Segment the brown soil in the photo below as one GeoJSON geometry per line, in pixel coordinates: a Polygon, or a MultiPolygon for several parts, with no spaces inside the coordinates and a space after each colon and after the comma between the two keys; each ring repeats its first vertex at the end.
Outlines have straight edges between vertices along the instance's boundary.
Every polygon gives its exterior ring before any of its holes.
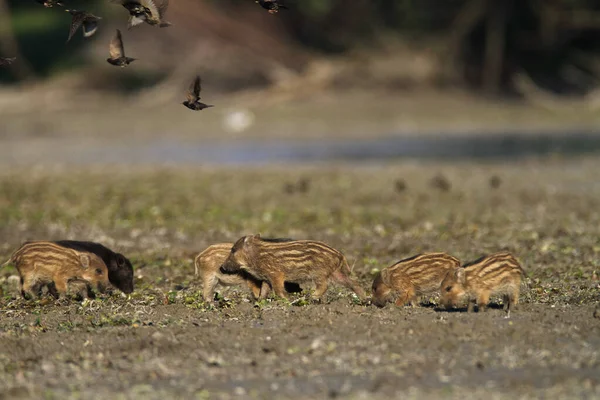
{"type": "Polygon", "coordinates": [[[408,163],[373,166],[266,167],[242,170],[177,168],[142,170],[65,170],[15,169],[2,172],[0,206],[0,255],[6,258],[22,240],[72,238],[97,240],[126,253],[136,266],[136,290],[129,299],[117,292],[86,302],[43,300],[29,303],[19,298],[7,278],[15,273],[12,267],[1,268],[0,329],[0,398],[365,398],[600,398],[600,320],[593,315],[600,302],[598,272],[600,211],[599,160],[590,158],[529,160],[502,163],[408,163]],[[521,306],[507,319],[498,305],[485,313],[439,310],[433,302],[417,308],[389,306],[383,309],[359,304],[345,288],[332,287],[322,304],[307,304],[300,295],[292,295],[292,304],[273,299],[254,304],[244,288],[220,289],[221,297],[213,306],[202,302],[200,284],[193,275],[192,256],[212,242],[230,241],[253,231],[264,235],[322,239],[345,253],[363,287],[369,287],[374,272],[399,259],[424,251],[446,251],[466,261],[488,252],[506,249],[516,254],[530,276],[521,293],[521,306]],[[286,194],[284,185],[305,176],[311,180],[308,193],[286,194]],[[447,192],[431,185],[431,179],[441,173],[450,184],[447,192]],[[404,179],[405,191],[395,192],[395,179],[404,179]],[[500,177],[500,187],[491,189],[490,177],[500,177]]]}

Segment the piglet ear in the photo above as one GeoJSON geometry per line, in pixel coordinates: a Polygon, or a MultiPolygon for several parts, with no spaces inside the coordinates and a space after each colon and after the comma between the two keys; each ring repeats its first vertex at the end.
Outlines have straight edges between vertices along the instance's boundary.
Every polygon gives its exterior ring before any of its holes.
{"type": "Polygon", "coordinates": [[[85,269],[89,268],[90,264],[90,258],[88,254],[80,254],[80,261],[83,268],[85,269]]]}
{"type": "Polygon", "coordinates": [[[379,272],[375,279],[379,278],[379,280],[385,284],[388,284],[389,282],[388,276],[389,272],[388,269],[383,269],[383,270],[379,272]]]}
{"type": "Polygon", "coordinates": [[[125,265],[125,259],[123,255],[119,254],[117,254],[117,263],[118,267],[124,267],[125,265]]]}
{"type": "Polygon", "coordinates": [[[465,269],[460,267],[456,269],[455,274],[456,278],[459,282],[464,283],[465,281],[465,269]]]}
{"type": "Polygon", "coordinates": [[[260,239],[260,235],[258,234],[254,235],[249,235],[244,238],[244,244],[245,246],[249,246],[254,239],[256,238],[260,239]]]}

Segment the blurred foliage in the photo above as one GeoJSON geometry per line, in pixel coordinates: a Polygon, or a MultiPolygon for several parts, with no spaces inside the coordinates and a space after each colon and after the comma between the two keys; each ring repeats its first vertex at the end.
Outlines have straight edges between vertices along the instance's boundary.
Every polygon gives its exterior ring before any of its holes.
{"type": "MultiPolygon", "coordinates": [[[[368,47],[383,37],[397,36],[410,40],[423,37],[448,43],[447,48],[457,51],[448,55],[462,67],[460,73],[465,81],[476,88],[486,86],[485,79],[492,80],[495,86],[509,87],[515,71],[526,70],[538,83],[549,84],[558,93],[580,93],[598,79],[598,73],[587,62],[581,62],[581,51],[587,56],[598,53],[600,40],[600,3],[596,0],[381,0],[286,0],[290,9],[278,13],[280,28],[292,40],[309,49],[327,54],[338,54],[359,46],[368,47]],[[496,48],[490,51],[488,22],[501,12],[506,12],[500,40],[495,43],[496,48]],[[573,64],[582,76],[574,83],[560,75],[573,64]],[[463,18],[471,6],[481,4],[484,12],[463,18]],[[500,61],[492,62],[495,53],[500,61]]],[[[12,27],[24,56],[32,65],[36,74],[43,77],[63,69],[71,69],[80,63],[78,48],[84,43],[80,36],[65,46],[70,16],[61,9],[46,9],[32,0],[7,0],[12,13],[12,27]]],[[[216,10],[231,18],[244,18],[252,7],[260,8],[251,0],[196,0],[214,4],[216,10]]],[[[93,12],[104,13],[119,8],[107,0],[87,1],[66,0],[70,4],[93,12]]],[[[5,82],[9,77],[4,73],[5,82]]]]}
{"type": "MultiPolygon", "coordinates": [[[[83,44],[83,40],[73,40],[68,45],[66,43],[71,15],[65,12],[62,8],[47,9],[34,1],[13,0],[9,2],[11,13],[11,27],[20,48],[21,55],[29,61],[36,75],[43,77],[49,76],[58,71],[72,69],[83,64],[78,51],[83,44]]],[[[10,76],[0,74],[0,81],[8,81],[10,76]]],[[[96,2],[95,10],[104,6],[104,2],[96,2]]]]}

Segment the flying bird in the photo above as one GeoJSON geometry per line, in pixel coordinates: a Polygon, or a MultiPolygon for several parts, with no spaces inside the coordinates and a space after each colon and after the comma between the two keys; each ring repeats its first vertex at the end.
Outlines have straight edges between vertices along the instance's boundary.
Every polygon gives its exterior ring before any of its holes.
{"type": "Polygon", "coordinates": [[[44,7],[50,8],[56,5],[59,6],[64,6],[64,2],[63,4],[60,0],[34,0],[37,2],[43,5],[44,5],[44,7]]]}
{"type": "Polygon", "coordinates": [[[170,22],[164,20],[164,16],[167,10],[169,4],[169,0],[112,0],[112,1],[120,4],[129,11],[130,15],[128,26],[129,29],[142,23],[145,22],[153,26],[165,27],[172,26],[170,22]]]}
{"type": "Polygon", "coordinates": [[[201,79],[199,75],[197,75],[192,83],[191,83],[187,92],[187,100],[182,103],[184,105],[188,108],[195,111],[202,110],[210,107],[214,107],[214,105],[208,105],[203,103],[199,101],[200,99],[201,83],[201,79]]]}
{"type": "Polygon", "coordinates": [[[129,11],[130,15],[128,22],[128,30],[135,26],[139,25],[147,20],[147,16],[151,13],[149,9],[136,2],[129,2],[121,4],[129,11]]]}
{"type": "Polygon", "coordinates": [[[16,59],[15,57],[11,58],[4,58],[0,57],[0,66],[3,66],[12,64],[16,59]]]}
{"type": "Polygon", "coordinates": [[[285,5],[281,4],[281,0],[256,0],[255,2],[265,9],[271,14],[276,14],[279,10],[280,9],[289,9],[285,5]]]}
{"type": "Polygon", "coordinates": [[[129,11],[130,17],[128,23],[128,29],[130,29],[134,26],[136,26],[146,21],[147,17],[152,12],[147,8],[142,5],[139,0],[110,0],[114,3],[120,4],[129,11]]]}
{"type": "Polygon", "coordinates": [[[85,11],[69,10],[64,10],[72,14],[72,20],[70,28],[69,36],[67,42],[69,42],[76,31],[83,25],[83,36],[87,38],[95,34],[98,26],[98,21],[102,18],[86,12],[85,11]]]}
{"type": "Polygon", "coordinates": [[[111,41],[109,46],[109,50],[110,58],[107,58],[107,62],[113,65],[117,66],[124,67],[137,59],[124,56],[125,54],[124,47],[120,30],[118,28],[115,35],[111,41]]]}

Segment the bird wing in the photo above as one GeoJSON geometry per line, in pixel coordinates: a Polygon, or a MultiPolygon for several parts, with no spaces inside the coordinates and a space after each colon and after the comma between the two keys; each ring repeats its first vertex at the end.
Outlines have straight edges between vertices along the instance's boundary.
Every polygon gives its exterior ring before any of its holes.
{"type": "Polygon", "coordinates": [[[16,60],[16,57],[10,58],[1,58],[0,56],[0,66],[5,65],[9,65],[16,60]]]}
{"type": "Polygon", "coordinates": [[[109,46],[109,50],[110,56],[112,59],[116,59],[124,57],[124,47],[121,33],[119,29],[117,29],[115,35],[112,39],[109,46]]]}
{"type": "Polygon", "coordinates": [[[85,38],[92,36],[96,32],[98,27],[98,23],[96,19],[91,19],[87,20],[84,20],[83,25],[83,34],[85,38]]]}
{"type": "Polygon", "coordinates": [[[146,12],[146,8],[138,1],[125,1],[122,3],[123,7],[127,9],[131,15],[136,15],[141,14],[146,12]]]}
{"type": "Polygon", "coordinates": [[[67,42],[69,42],[74,34],[80,27],[82,25],[85,18],[85,14],[82,12],[77,11],[73,11],[71,12],[72,16],[72,20],[70,28],[70,30],[67,42]]]}
{"type": "Polygon", "coordinates": [[[132,16],[134,15],[130,16],[128,23],[128,28],[131,29],[131,28],[143,23],[146,19],[146,17],[145,15],[141,16],[132,16]]]}
{"type": "Polygon", "coordinates": [[[119,4],[129,10],[129,9],[134,7],[135,5],[139,5],[141,6],[140,0],[109,0],[109,2],[119,4]]]}
{"type": "Polygon", "coordinates": [[[145,7],[152,17],[159,19],[161,18],[161,14],[160,9],[157,5],[154,0],[141,0],[141,4],[145,7]]]}
{"type": "Polygon", "coordinates": [[[199,75],[197,75],[194,80],[190,85],[187,94],[187,98],[189,102],[196,102],[199,98],[200,100],[201,83],[201,79],[199,75]]]}
{"type": "Polygon", "coordinates": [[[169,0],[153,0],[155,4],[158,9],[161,19],[165,14],[169,5],[169,0]]]}

